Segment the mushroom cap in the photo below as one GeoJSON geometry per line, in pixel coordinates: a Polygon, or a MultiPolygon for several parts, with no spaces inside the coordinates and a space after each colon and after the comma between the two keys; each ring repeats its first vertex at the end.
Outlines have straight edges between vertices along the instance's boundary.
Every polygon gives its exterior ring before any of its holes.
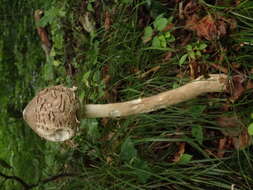
{"type": "Polygon", "coordinates": [[[68,140],[74,136],[80,123],[77,118],[77,113],[80,108],[80,104],[78,100],[75,96],[75,88],[68,88],[60,85],[47,88],[39,92],[29,103],[26,107],[23,112],[23,118],[28,124],[38,135],[47,140],[56,142],[68,140]]]}

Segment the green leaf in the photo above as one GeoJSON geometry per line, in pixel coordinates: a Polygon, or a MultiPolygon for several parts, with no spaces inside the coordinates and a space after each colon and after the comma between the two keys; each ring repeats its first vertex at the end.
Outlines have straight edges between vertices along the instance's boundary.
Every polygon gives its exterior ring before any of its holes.
{"type": "Polygon", "coordinates": [[[171,33],[169,31],[164,34],[166,39],[172,38],[171,37],[171,33]]]}
{"type": "Polygon", "coordinates": [[[91,72],[92,71],[88,71],[86,72],[85,72],[82,78],[82,82],[88,87],[90,87],[89,79],[91,72]]]}
{"type": "Polygon", "coordinates": [[[190,58],[192,59],[196,59],[195,52],[193,51],[191,51],[188,53],[190,58]]]}
{"type": "Polygon", "coordinates": [[[38,24],[38,26],[43,27],[44,27],[48,24],[51,24],[55,19],[58,15],[60,10],[57,8],[54,7],[49,10],[46,10],[43,17],[40,20],[38,24]]]}
{"type": "Polygon", "coordinates": [[[54,60],[53,63],[53,65],[57,67],[58,66],[62,63],[58,60],[54,60]]]}
{"type": "Polygon", "coordinates": [[[202,126],[200,126],[196,125],[198,126],[193,126],[192,129],[192,136],[196,139],[199,144],[202,144],[203,142],[203,130],[202,126]]]}
{"type": "Polygon", "coordinates": [[[251,118],[252,120],[253,118],[253,114],[252,112],[250,116],[251,118]]]}
{"type": "Polygon", "coordinates": [[[195,53],[197,57],[201,57],[201,55],[202,55],[200,51],[196,51],[196,53],[195,53]]]}
{"type": "Polygon", "coordinates": [[[187,51],[191,51],[193,49],[191,45],[187,45],[186,48],[187,51]]]}
{"type": "Polygon", "coordinates": [[[180,65],[184,64],[188,56],[188,54],[186,54],[182,56],[179,61],[179,65],[180,65]]]}
{"type": "Polygon", "coordinates": [[[194,118],[196,118],[200,117],[204,110],[205,110],[206,106],[204,105],[196,105],[192,106],[189,110],[189,111],[194,118]]]}
{"type": "Polygon", "coordinates": [[[7,169],[11,169],[12,168],[5,160],[1,159],[0,160],[0,166],[7,169]]]}
{"type": "Polygon", "coordinates": [[[188,164],[191,160],[193,156],[189,154],[183,154],[178,162],[180,164],[188,164]]]}
{"type": "Polygon", "coordinates": [[[146,41],[152,38],[153,32],[153,30],[151,26],[147,26],[146,28],[145,26],[144,32],[143,41],[146,41]]]}
{"type": "Polygon", "coordinates": [[[249,135],[253,135],[253,123],[251,123],[248,128],[248,131],[249,135]]]}
{"type": "Polygon", "coordinates": [[[49,81],[54,79],[54,69],[52,64],[50,63],[46,63],[43,68],[43,76],[44,80],[49,81]]]}
{"type": "Polygon", "coordinates": [[[87,8],[88,11],[93,12],[94,12],[94,9],[91,3],[88,3],[87,8]]]}
{"type": "Polygon", "coordinates": [[[161,46],[159,38],[156,36],[155,36],[152,41],[152,47],[157,48],[161,48],[161,46]]]}
{"type": "Polygon", "coordinates": [[[121,146],[120,158],[121,160],[129,162],[132,159],[137,157],[137,150],[136,150],[132,141],[130,138],[127,138],[121,146]]]}
{"type": "Polygon", "coordinates": [[[151,176],[149,172],[144,172],[146,171],[150,171],[150,167],[149,167],[147,162],[143,160],[137,158],[137,159],[134,160],[133,166],[136,167],[135,173],[138,179],[141,183],[146,183],[150,177],[151,176]]]}
{"type": "Polygon", "coordinates": [[[130,4],[134,1],[132,0],[121,0],[121,3],[128,4],[130,4]]]}
{"type": "Polygon", "coordinates": [[[175,40],[175,38],[172,34],[171,37],[167,39],[167,43],[170,42],[174,42],[175,40]]]}
{"type": "Polygon", "coordinates": [[[168,23],[168,19],[167,19],[163,17],[157,17],[155,21],[154,22],[154,26],[158,31],[162,31],[167,25],[168,23]]]}
{"type": "Polygon", "coordinates": [[[167,46],[166,40],[164,35],[160,35],[159,37],[158,35],[159,42],[160,40],[160,45],[162,48],[166,48],[167,46]]]}
{"type": "Polygon", "coordinates": [[[207,44],[203,43],[201,43],[198,48],[198,50],[204,50],[207,46],[207,44]]]}

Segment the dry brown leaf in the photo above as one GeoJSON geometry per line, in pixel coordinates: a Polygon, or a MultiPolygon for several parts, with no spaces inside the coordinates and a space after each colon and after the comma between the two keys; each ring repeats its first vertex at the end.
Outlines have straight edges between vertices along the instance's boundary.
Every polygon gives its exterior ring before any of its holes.
{"type": "MultiPolygon", "coordinates": [[[[48,34],[48,33],[45,27],[40,27],[38,26],[36,27],[38,35],[41,41],[43,49],[44,50],[46,55],[48,56],[50,52],[52,45],[49,39],[48,34]]],[[[43,13],[43,11],[39,9],[34,12],[34,18],[36,23],[39,23],[42,17],[43,13]]]]}
{"type": "Polygon", "coordinates": [[[166,32],[170,30],[174,27],[174,24],[172,23],[168,24],[162,31],[162,32],[166,32]]]}
{"type": "Polygon", "coordinates": [[[245,80],[245,78],[241,75],[237,75],[233,77],[233,86],[231,90],[231,95],[230,99],[229,97],[230,101],[234,102],[240,98],[245,91],[246,89],[243,84],[243,83],[245,80]]]}
{"type": "Polygon", "coordinates": [[[217,121],[220,127],[222,127],[222,128],[221,132],[226,136],[232,137],[239,136],[242,130],[243,125],[242,124],[241,122],[237,117],[233,116],[223,116],[219,118],[218,117],[217,121]]]}
{"type": "Polygon", "coordinates": [[[111,19],[111,15],[110,15],[109,11],[107,11],[105,12],[105,16],[104,27],[107,32],[110,28],[112,23],[111,19]]]}
{"type": "Polygon", "coordinates": [[[199,20],[200,20],[198,15],[197,14],[193,14],[193,15],[189,17],[186,21],[185,28],[189,30],[195,31],[196,30],[196,26],[198,25],[199,20]]]}
{"type": "Polygon", "coordinates": [[[196,29],[195,27],[198,36],[201,37],[203,37],[208,40],[212,40],[216,38],[217,34],[217,28],[215,24],[215,22],[211,15],[208,15],[206,16],[200,20],[196,26],[196,29]]]}
{"type": "Polygon", "coordinates": [[[106,160],[107,164],[112,164],[113,159],[111,159],[113,158],[109,156],[105,158],[107,159],[106,160]]]}
{"type": "Polygon", "coordinates": [[[219,158],[223,158],[225,153],[227,141],[227,138],[223,138],[219,140],[219,142],[218,151],[216,156],[219,158]]]}
{"type": "Polygon", "coordinates": [[[219,22],[218,20],[216,26],[217,24],[217,33],[218,37],[223,36],[225,36],[227,32],[227,28],[226,30],[227,25],[223,20],[219,20],[219,22]]]}
{"type": "Polygon", "coordinates": [[[179,143],[178,148],[179,148],[178,152],[174,155],[174,157],[172,161],[174,162],[178,162],[181,158],[181,157],[185,152],[185,147],[186,143],[182,142],[184,143],[179,143]]]}
{"type": "Polygon", "coordinates": [[[235,0],[235,4],[238,5],[241,3],[241,0],[235,0]]]}
{"type": "Polygon", "coordinates": [[[138,78],[144,78],[148,76],[149,74],[157,72],[161,67],[160,66],[156,66],[152,68],[145,72],[141,74],[138,78]]]}
{"type": "Polygon", "coordinates": [[[110,79],[111,81],[111,76],[108,74],[107,74],[102,78],[104,79],[102,79],[106,87],[107,86],[108,86],[110,79]]]}
{"type": "MultiPolygon", "coordinates": [[[[248,130],[243,125],[237,117],[231,117],[223,116],[225,117],[220,117],[218,120],[218,124],[223,128],[222,132],[226,137],[226,149],[234,149],[232,148],[238,149],[242,149],[250,145],[251,143],[251,137],[248,133],[248,130]]],[[[219,151],[221,149],[220,146],[222,146],[222,144],[219,144],[219,149],[219,151]]],[[[223,154],[221,152],[219,156],[223,154]]],[[[219,154],[220,151],[217,153],[219,154]]],[[[222,143],[224,142],[219,142],[222,143]]]]}
{"type": "Polygon", "coordinates": [[[232,138],[234,147],[235,149],[240,150],[245,148],[252,144],[252,139],[250,135],[249,136],[247,128],[244,128],[242,132],[239,136],[240,137],[234,137],[232,138]]]}
{"type": "Polygon", "coordinates": [[[172,57],[173,53],[172,55],[172,52],[168,51],[170,52],[165,53],[163,60],[165,61],[169,61],[172,57]]]}
{"type": "Polygon", "coordinates": [[[246,89],[249,90],[247,89],[252,89],[253,87],[253,81],[251,80],[250,79],[247,83],[246,89]]]}
{"type": "Polygon", "coordinates": [[[189,1],[185,6],[183,9],[183,13],[186,18],[189,17],[196,12],[198,12],[196,11],[200,8],[199,6],[196,2],[192,0],[193,1],[189,1]]]}
{"type": "Polygon", "coordinates": [[[109,120],[108,118],[102,118],[101,121],[102,126],[104,126],[104,127],[108,124],[109,120]]]}
{"type": "Polygon", "coordinates": [[[228,101],[224,103],[221,108],[221,111],[225,112],[229,112],[227,111],[231,110],[232,106],[231,107],[231,102],[228,101]]]}
{"type": "Polygon", "coordinates": [[[226,19],[225,17],[217,15],[213,16],[211,15],[207,15],[204,17],[200,19],[198,15],[196,14],[192,14],[194,15],[189,16],[186,21],[185,28],[189,30],[195,31],[200,38],[204,38],[207,40],[212,40],[217,39],[221,37],[226,35],[228,32],[228,30],[232,30],[232,29],[236,28],[236,21],[232,19],[226,19]]]}
{"type": "Polygon", "coordinates": [[[147,38],[142,38],[143,43],[145,44],[152,40],[154,38],[151,36],[147,38]]]}

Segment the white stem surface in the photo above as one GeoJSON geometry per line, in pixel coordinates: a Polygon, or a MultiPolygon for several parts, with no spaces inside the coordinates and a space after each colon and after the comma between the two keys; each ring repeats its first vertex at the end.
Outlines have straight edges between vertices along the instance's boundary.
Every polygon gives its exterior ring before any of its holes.
{"type": "Polygon", "coordinates": [[[203,94],[213,92],[224,92],[226,89],[228,81],[227,75],[221,74],[211,74],[206,80],[203,76],[196,79],[178,88],[166,91],[150,97],[137,99],[120,103],[102,104],[88,104],[84,106],[84,117],[87,118],[115,117],[120,117],[125,116],[142,113],[146,113],[170,106],[171,105],[177,104],[196,97],[203,94]]]}

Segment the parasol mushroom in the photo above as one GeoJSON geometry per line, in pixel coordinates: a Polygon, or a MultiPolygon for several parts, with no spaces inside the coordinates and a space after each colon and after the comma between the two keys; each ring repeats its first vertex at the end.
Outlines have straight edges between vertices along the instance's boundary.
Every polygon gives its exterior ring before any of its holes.
{"type": "Polygon", "coordinates": [[[23,115],[24,119],[33,130],[40,136],[50,141],[64,141],[73,137],[76,133],[80,122],[78,120],[77,115],[81,118],[95,118],[110,117],[112,118],[126,116],[142,113],[147,113],[194,98],[205,93],[218,92],[223,92],[227,89],[228,79],[227,75],[221,74],[211,74],[208,78],[200,77],[178,88],[166,91],[150,97],[136,99],[134,100],[119,103],[103,104],[87,104],[82,107],[79,101],[75,95],[76,88],[68,88],[61,85],[47,88],[39,92],[29,103],[23,111],[23,115]]]}

